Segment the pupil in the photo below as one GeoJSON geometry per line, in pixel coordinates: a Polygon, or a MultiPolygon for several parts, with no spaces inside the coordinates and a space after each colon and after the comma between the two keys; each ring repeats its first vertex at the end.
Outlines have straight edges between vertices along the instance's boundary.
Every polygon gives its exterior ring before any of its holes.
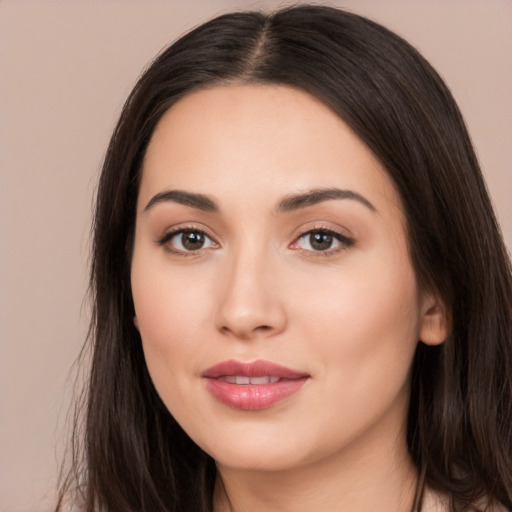
{"type": "Polygon", "coordinates": [[[310,242],[312,249],[320,251],[329,249],[332,245],[333,239],[332,235],[325,233],[312,233],[310,236],[310,242]]]}
{"type": "Polygon", "coordinates": [[[182,234],[182,243],[184,248],[190,250],[195,250],[199,249],[203,246],[204,242],[204,236],[202,233],[189,231],[182,234]]]}

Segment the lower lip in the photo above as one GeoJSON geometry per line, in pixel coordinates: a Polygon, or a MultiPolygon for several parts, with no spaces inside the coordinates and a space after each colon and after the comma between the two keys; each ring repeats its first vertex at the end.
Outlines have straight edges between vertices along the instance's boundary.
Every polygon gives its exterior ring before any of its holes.
{"type": "Polygon", "coordinates": [[[304,384],[308,378],[306,377],[296,379],[279,381],[274,383],[264,384],[254,384],[240,385],[229,383],[219,379],[205,378],[207,388],[214,397],[222,403],[232,408],[242,410],[260,410],[269,408],[278,402],[296,393],[304,384]]]}

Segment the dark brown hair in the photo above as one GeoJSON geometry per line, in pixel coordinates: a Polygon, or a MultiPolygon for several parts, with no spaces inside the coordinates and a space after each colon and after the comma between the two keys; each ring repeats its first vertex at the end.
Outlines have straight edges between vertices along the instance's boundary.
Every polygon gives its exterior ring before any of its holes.
{"type": "Polygon", "coordinates": [[[93,350],[90,376],[81,423],[77,422],[73,465],[60,497],[75,484],[77,504],[86,511],[211,511],[215,466],[211,458],[193,443],[179,427],[156,393],[146,368],[139,334],[133,324],[134,311],[130,287],[130,268],[139,178],[144,154],[158,121],[173,104],[193,90],[235,83],[273,83],[297,87],[320,99],[344,120],[376,155],[395,183],[404,205],[412,261],[421,286],[437,294],[448,308],[452,328],[450,336],[440,347],[428,347],[419,342],[414,360],[407,437],[409,449],[420,475],[415,510],[420,510],[424,485],[449,493],[452,511],[470,510],[482,495],[512,508],[512,286],[511,267],[467,131],[454,99],[436,72],[413,47],[393,33],[368,19],[333,8],[302,5],[267,15],[253,11],[223,15],[191,31],[158,56],[141,77],[127,101],[108,148],[99,185],[95,212],[91,286],[94,308],[89,341],[93,350]]]}

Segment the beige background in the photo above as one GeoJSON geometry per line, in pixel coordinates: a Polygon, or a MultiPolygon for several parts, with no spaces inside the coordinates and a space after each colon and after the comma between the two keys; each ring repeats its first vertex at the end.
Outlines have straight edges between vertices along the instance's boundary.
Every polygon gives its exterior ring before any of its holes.
{"type": "MultiPolygon", "coordinates": [[[[109,135],[123,102],[143,66],[165,45],[190,27],[228,9],[279,5],[279,1],[255,2],[220,0],[156,1],[144,0],[48,1],[0,0],[0,512],[49,511],[59,455],[62,449],[71,384],[70,371],[85,336],[87,317],[85,297],[89,215],[94,185],[109,135]]],[[[380,21],[415,44],[442,74],[454,92],[469,125],[510,248],[512,241],[512,129],[512,0],[382,1],[331,1],[380,21]]]]}

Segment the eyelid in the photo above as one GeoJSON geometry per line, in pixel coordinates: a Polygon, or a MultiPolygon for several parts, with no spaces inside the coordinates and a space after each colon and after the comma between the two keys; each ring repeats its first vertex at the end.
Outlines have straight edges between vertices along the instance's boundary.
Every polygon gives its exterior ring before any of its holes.
{"type": "Polygon", "coordinates": [[[301,227],[298,233],[294,234],[293,242],[288,246],[294,250],[302,251],[314,256],[328,256],[342,252],[354,245],[356,242],[354,238],[350,235],[344,234],[340,230],[324,224],[315,224],[305,227],[301,227]],[[333,236],[340,244],[340,246],[332,249],[327,249],[323,251],[319,250],[318,251],[297,247],[293,247],[293,245],[297,244],[300,239],[315,232],[324,233],[333,236]]]}
{"type": "Polygon", "coordinates": [[[182,256],[193,256],[203,251],[214,248],[219,248],[220,246],[216,239],[206,227],[195,224],[181,224],[167,229],[164,234],[157,238],[155,242],[157,245],[165,247],[170,252],[182,256]],[[181,233],[187,232],[188,231],[201,233],[215,244],[215,247],[207,247],[201,248],[195,251],[183,251],[167,245],[170,240],[181,233]]]}
{"type": "MultiPolygon", "coordinates": [[[[293,236],[293,241],[289,244],[289,248],[307,253],[314,256],[329,256],[344,251],[355,244],[355,239],[350,235],[343,234],[341,229],[337,229],[323,223],[305,226],[301,226],[293,236]],[[306,249],[299,247],[293,247],[302,238],[316,232],[325,233],[335,238],[341,246],[331,249],[322,250],[306,249]]],[[[210,249],[215,249],[220,248],[220,244],[207,227],[193,223],[191,224],[182,224],[169,228],[158,238],[154,241],[157,245],[165,247],[170,252],[182,256],[193,256],[210,249]],[[185,251],[167,245],[172,238],[187,231],[197,232],[202,234],[214,243],[214,247],[203,247],[195,251],[185,251]]]]}

